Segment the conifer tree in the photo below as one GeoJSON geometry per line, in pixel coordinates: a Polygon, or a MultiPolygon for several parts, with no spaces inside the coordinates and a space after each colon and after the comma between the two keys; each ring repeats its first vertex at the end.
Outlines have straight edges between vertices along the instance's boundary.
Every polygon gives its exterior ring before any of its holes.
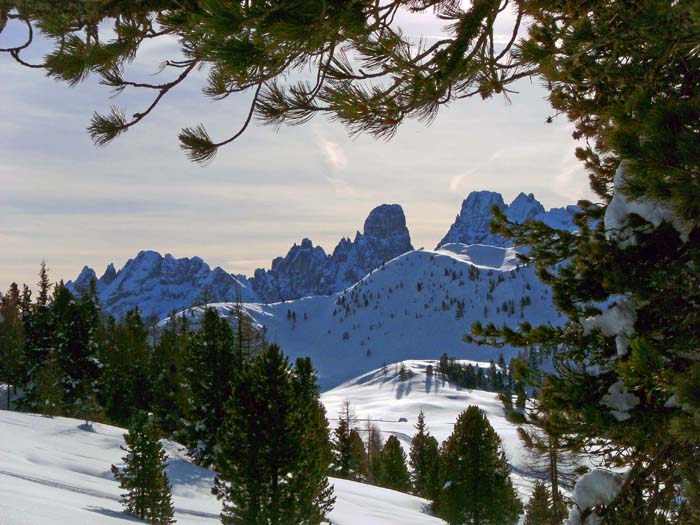
{"type": "Polygon", "coordinates": [[[440,457],[443,468],[442,487],[434,506],[437,514],[451,524],[480,525],[514,525],[522,511],[522,505],[518,499],[510,478],[510,471],[501,446],[501,440],[478,407],[471,406],[458,417],[452,434],[443,445],[440,457]]]}
{"type": "Polygon", "coordinates": [[[189,397],[185,367],[188,360],[188,352],[190,333],[185,315],[172,318],[163,330],[159,341],[152,351],[150,358],[150,374],[152,385],[152,411],[156,416],[160,427],[167,435],[171,435],[180,429],[183,419],[187,416],[189,397]]]}
{"type": "Polygon", "coordinates": [[[397,437],[391,434],[382,448],[381,455],[380,480],[380,485],[384,487],[403,492],[408,492],[410,489],[410,477],[406,463],[407,457],[397,437]]]}
{"type": "Polygon", "coordinates": [[[554,516],[549,492],[543,482],[538,481],[535,486],[530,499],[525,508],[526,515],[524,525],[557,525],[561,524],[561,519],[557,520],[554,516]]]}
{"type": "Polygon", "coordinates": [[[19,287],[13,282],[6,294],[0,294],[0,380],[7,384],[6,410],[10,410],[11,386],[16,392],[16,387],[21,384],[25,357],[24,350],[24,343],[25,337],[22,319],[23,315],[19,287]]]}
{"type": "Polygon", "coordinates": [[[261,524],[269,525],[320,524],[333,504],[332,490],[326,477],[330,458],[326,420],[318,396],[315,374],[307,360],[299,361],[300,368],[293,370],[277,345],[270,345],[263,350],[250,366],[245,366],[234,381],[232,394],[226,406],[226,417],[220,431],[219,450],[216,455],[216,474],[214,493],[224,502],[221,517],[223,524],[261,524]]]}
{"type": "Polygon", "coordinates": [[[325,409],[320,400],[320,394],[316,373],[309,358],[297,358],[292,375],[294,401],[296,405],[293,418],[291,437],[299,443],[295,464],[296,474],[290,482],[290,492],[296,497],[289,517],[296,515],[301,524],[321,524],[325,519],[327,514],[332,510],[335,500],[333,489],[328,480],[328,476],[332,459],[332,451],[325,409]]]}
{"type": "Polygon", "coordinates": [[[170,483],[165,472],[167,456],[159,440],[159,430],[154,420],[142,414],[135,416],[127,434],[124,435],[125,445],[120,448],[127,454],[123,457],[124,465],[123,469],[112,464],[111,470],[120,487],[128,492],[122,494],[122,501],[127,513],[154,525],[167,525],[175,522],[170,483]]]}
{"type": "Polygon", "coordinates": [[[437,497],[439,486],[439,448],[437,440],[430,434],[425,423],[425,418],[422,410],[418,417],[417,423],[415,427],[417,431],[412,438],[411,447],[409,455],[412,472],[411,476],[414,492],[420,496],[431,500],[437,497]]]}
{"type": "Polygon", "coordinates": [[[366,457],[367,465],[364,467],[367,474],[367,481],[372,484],[379,484],[381,477],[381,454],[383,447],[383,442],[380,430],[377,426],[373,424],[368,419],[366,429],[367,436],[366,457]]]}
{"type": "Polygon", "coordinates": [[[234,333],[229,323],[219,315],[215,309],[206,307],[200,328],[189,341],[186,373],[190,394],[187,422],[182,432],[182,437],[195,461],[202,465],[207,466],[213,464],[218,432],[223,422],[226,402],[231,397],[232,383],[242,364],[239,360],[240,353],[236,350],[234,333]]]}
{"type": "Polygon", "coordinates": [[[34,378],[34,387],[32,391],[33,410],[48,416],[55,416],[62,414],[62,402],[63,388],[61,382],[62,378],[62,374],[59,362],[54,352],[51,352],[41,365],[35,369],[34,378]]]}
{"type": "Polygon", "coordinates": [[[101,384],[101,393],[108,417],[116,423],[127,424],[136,413],[149,410],[151,399],[151,385],[149,367],[151,350],[148,343],[148,331],[137,308],[128,312],[123,320],[117,321],[113,319],[108,320],[104,336],[104,348],[102,355],[103,370],[101,384]]]}
{"type": "Polygon", "coordinates": [[[340,414],[338,424],[334,432],[333,449],[333,456],[334,472],[336,476],[346,479],[357,480],[362,480],[366,479],[366,467],[367,463],[364,443],[358,432],[353,427],[355,419],[348,401],[346,401],[340,414]]]}
{"type": "MultiPolygon", "coordinates": [[[[271,124],[304,123],[320,111],[339,119],[353,134],[363,131],[390,138],[406,118],[433,118],[440,107],[465,97],[507,95],[511,83],[525,77],[538,77],[546,86],[557,119],[564,115],[574,124],[574,138],[586,141],[575,153],[587,169],[598,203],[583,202],[577,235],[528,221],[515,230],[501,213],[499,234],[513,233],[515,245],[530,245],[527,260],[537,266],[540,277],[553,286],[555,302],[570,321],[558,330],[548,326],[502,334],[510,345],[546,344],[556,349],[557,377],[549,391],[588,445],[612,444],[600,450],[607,466],[633,469],[617,500],[605,509],[606,519],[635,515],[639,524],[670,511],[694,480],[686,475],[697,463],[699,395],[698,322],[698,191],[700,136],[700,55],[698,51],[700,9],[697,2],[642,0],[628,2],[486,1],[469,2],[396,0],[377,10],[372,2],[351,2],[334,11],[306,9],[298,16],[297,4],[284,3],[264,6],[257,3],[156,5],[125,2],[96,6],[73,0],[64,11],[53,9],[44,2],[10,2],[0,6],[0,30],[20,22],[33,26],[26,41],[2,50],[19,63],[45,69],[50,76],[74,84],[94,73],[118,92],[134,85],[121,73],[142,43],[176,35],[190,60],[168,66],[183,72],[169,83],[142,86],[154,92],[153,105],[129,119],[119,110],[94,118],[89,131],[97,143],[103,145],[142,120],[164,96],[204,63],[211,68],[206,93],[216,99],[247,89],[254,93],[250,113],[271,124]],[[433,10],[448,24],[443,38],[430,45],[415,44],[400,32],[394,13],[404,8],[421,13],[433,10]],[[585,329],[582,321],[604,314],[601,304],[633,313],[632,331],[606,335],[598,329],[585,329]],[[582,411],[581,406],[600,407],[604,397],[614,404],[615,393],[636,396],[639,406],[620,422],[610,409],[582,411]],[[55,38],[55,48],[37,65],[21,58],[41,29],[55,38]],[[512,34],[503,48],[493,43],[496,25],[511,7],[514,11],[512,34]],[[318,85],[287,81],[288,75],[309,65],[316,67],[318,85]],[[110,38],[116,35],[116,45],[105,46],[98,31],[109,25],[110,38]],[[605,221],[606,207],[611,220],[625,214],[627,221],[605,221]],[[521,27],[527,20],[528,33],[519,39],[521,27]],[[152,35],[154,20],[164,30],[152,35]],[[627,200],[637,212],[628,214],[627,200]],[[669,456],[656,461],[660,450],[669,456]]],[[[218,148],[236,139],[212,140],[202,125],[184,129],[180,137],[183,148],[195,161],[210,162],[218,148]]]]}
{"type": "Polygon", "coordinates": [[[48,269],[45,261],[42,260],[40,268],[39,277],[39,281],[37,284],[39,291],[36,303],[38,307],[46,307],[49,303],[49,297],[51,285],[48,275],[48,269]]]}

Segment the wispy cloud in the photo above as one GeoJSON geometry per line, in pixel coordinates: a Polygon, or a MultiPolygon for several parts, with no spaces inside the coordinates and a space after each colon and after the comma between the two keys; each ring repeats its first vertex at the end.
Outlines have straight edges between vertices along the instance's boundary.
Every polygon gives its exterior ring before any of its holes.
{"type": "Polygon", "coordinates": [[[340,171],[345,170],[348,166],[348,158],[344,150],[340,144],[329,140],[319,135],[319,145],[326,161],[331,168],[336,171],[340,171]]]}

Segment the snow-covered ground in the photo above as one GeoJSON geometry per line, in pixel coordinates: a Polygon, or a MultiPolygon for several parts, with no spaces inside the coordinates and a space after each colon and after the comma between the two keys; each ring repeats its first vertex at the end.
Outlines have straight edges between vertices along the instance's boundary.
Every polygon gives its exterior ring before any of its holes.
{"type": "MultiPolygon", "coordinates": [[[[124,429],[95,423],[93,431],[83,430],[80,421],[67,418],[53,418],[0,410],[0,521],[1,525],[124,523],[132,520],[123,513],[119,500],[120,490],[111,473],[110,466],[121,462],[124,429]]],[[[394,363],[363,374],[321,395],[332,429],[337,425],[338,415],[346,399],[358,420],[355,426],[363,433],[369,419],[379,428],[384,439],[394,434],[408,452],[419,412],[423,411],[428,428],[441,444],[451,433],[457,416],[470,405],[476,405],[483,411],[501,438],[509,462],[513,468],[512,479],[523,501],[527,501],[533,481],[522,475],[523,457],[515,426],[506,420],[503,408],[495,393],[459,388],[436,375],[426,375],[428,364],[437,367],[437,362],[430,360],[409,360],[403,362],[409,377],[402,382],[397,375],[402,363],[394,363]]],[[[430,515],[425,500],[397,492],[344,480],[333,479],[337,501],[329,520],[336,525],[438,524],[444,522],[430,515]]],[[[218,523],[220,504],[210,492],[215,473],[191,464],[177,443],[164,441],[169,457],[168,475],[172,484],[177,522],[183,524],[218,523]]],[[[488,367],[488,363],[472,362],[474,366],[488,367]]]]}
{"type": "MultiPolygon", "coordinates": [[[[431,434],[441,443],[451,435],[457,416],[471,405],[477,405],[482,410],[502,440],[508,461],[513,470],[512,479],[524,503],[529,498],[533,480],[522,475],[524,458],[522,445],[517,435],[517,426],[506,420],[503,406],[495,393],[460,388],[440,378],[438,374],[426,375],[427,365],[437,366],[437,362],[429,360],[409,360],[402,362],[411,377],[403,381],[398,378],[398,371],[401,363],[392,364],[386,367],[386,373],[380,368],[362,375],[322,394],[321,398],[326,408],[330,426],[335,427],[344,402],[348,400],[357,420],[356,427],[363,435],[368,419],[379,428],[384,439],[393,434],[399,439],[408,454],[411,440],[416,431],[415,426],[418,415],[423,410],[426,424],[431,434]],[[399,422],[403,417],[407,422],[399,422]]],[[[471,362],[475,366],[489,367],[488,363],[471,362]]]]}
{"type": "MultiPolygon", "coordinates": [[[[124,429],[95,423],[93,431],[82,430],[80,421],[67,418],[51,418],[0,410],[0,525],[39,525],[122,524],[138,522],[122,512],[119,500],[121,491],[110,470],[110,465],[121,462],[124,429]]],[[[332,479],[337,500],[329,520],[336,525],[383,525],[404,524],[427,525],[445,523],[428,514],[426,500],[397,492],[344,480],[332,479]]],[[[164,442],[169,458],[168,475],[172,484],[176,519],[179,524],[219,523],[220,504],[210,492],[215,473],[191,464],[184,456],[176,443],[164,442]]]]}
{"type": "MultiPolygon", "coordinates": [[[[461,340],[475,321],[516,326],[526,320],[534,325],[551,322],[556,325],[563,321],[553,306],[550,290],[539,282],[532,268],[519,267],[515,251],[510,248],[452,243],[437,251],[417,250],[406,253],[386,263],[343,292],[328,296],[315,296],[280,303],[262,304],[250,303],[243,305],[258,325],[264,326],[269,340],[278,343],[289,357],[310,356],[318,371],[322,388],[326,390],[381,365],[408,359],[437,359],[444,353],[457,358],[482,361],[497,360],[500,353],[508,360],[518,353],[513,348],[493,349],[466,344],[461,340]]],[[[223,315],[235,317],[232,303],[211,304],[223,315]]],[[[202,312],[202,308],[192,308],[186,313],[195,324],[202,312]]]]}

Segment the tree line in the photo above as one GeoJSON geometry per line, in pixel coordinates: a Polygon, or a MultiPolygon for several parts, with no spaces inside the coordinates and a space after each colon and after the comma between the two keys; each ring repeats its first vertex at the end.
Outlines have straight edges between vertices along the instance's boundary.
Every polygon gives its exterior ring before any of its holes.
{"type": "Polygon", "coordinates": [[[329,481],[331,444],[324,407],[320,404],[316,372],[308,358],[299,358],[291,365],[277,345],[267,344],[238,307],[234,326],[213,309],[205,307],[198,327],[191,326],[185,316],[173,316],[153,340],[137,308],[119,319],[102,315],[94,286],[77,298],[61,283],[51,287],[46,266],[42,263],[37,299],[32,301],[30,288],[12,285],[7,293],[0,296],[0,362],[2,381],[10,385],[16,391],[18,408],[51,416],[81,417],[88,427],[94,420],[126,426],[124,466],[111,469],[125,492],[123,502],[127,511],[151,523],[173,523],[173,510],[163,451],[158,439],[168,435],[185,445],[194,462],[216,471],[214,492],[222,502],[221,522],[241,524],[322,523],[335,502],[329,481]]]}

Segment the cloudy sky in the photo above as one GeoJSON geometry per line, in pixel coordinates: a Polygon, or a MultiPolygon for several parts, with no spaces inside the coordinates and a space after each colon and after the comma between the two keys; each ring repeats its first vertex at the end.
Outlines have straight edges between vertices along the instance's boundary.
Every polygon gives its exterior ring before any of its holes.
{"type": "MultiPolygon", "coordinates": [[[[125,94],[110,100],[108,89],[90,80],[74,89],[44,77],[41,72],[20,67],[6,56],[0,57],[0,287],[5,290],[11,281],[35,283],[40,261],[45,258],[55,280],[74,278],[84,264],[94,267],[99,275],[110,261],[119,267],[141,249],[152,249],[179,257],[198,255],[214,266],[250,275],[256,267],[268,267],[273,256],[284,255],[292,244],[307,236],[330,252],[341,236],[354,236],[371,209],[382,203],[402,204],[415,247],[433,248],[450,226],[464,198],[472,190],[488,189],[501,192],[507,202],[521,192],[533,192],[546,207],[562,206],[588,196],[587,179],[573,153],[575,146],[569,125],[563,117],[547,125],[544,120],[552,113],[545,99],[545,90],[535,83],[521,82],[509,105],[502,99],[462,101],[442,111],[431,126],[409,121],[389,143],[365,135],[351,140],[341,126],[318,117],[305,126],[279,129],[253,125],[238,141],[219,152],[214,162],[204,168],[187,161],[175,138],[180,127],[204,123],[213,137],[228,137],[240,124],[248,108],[249,95],[214,103],[201,95],[201,76],[168,95],[149,118],[103,149],[94,147],[85,130],[93,111],[105,111],[112,103],[133,112],[143,109],[145,100],[140,94],[125,94]]],[[[421,18],[405,22],[410,35],[435,35],[440,30],[432,20],[421,18]]],[[[143,50],[144,64],[162,57],[171,50],[166,46],[143,50]]],[[[0,36],[0,47],[18,34],[7,32],[0,36]]]]}

